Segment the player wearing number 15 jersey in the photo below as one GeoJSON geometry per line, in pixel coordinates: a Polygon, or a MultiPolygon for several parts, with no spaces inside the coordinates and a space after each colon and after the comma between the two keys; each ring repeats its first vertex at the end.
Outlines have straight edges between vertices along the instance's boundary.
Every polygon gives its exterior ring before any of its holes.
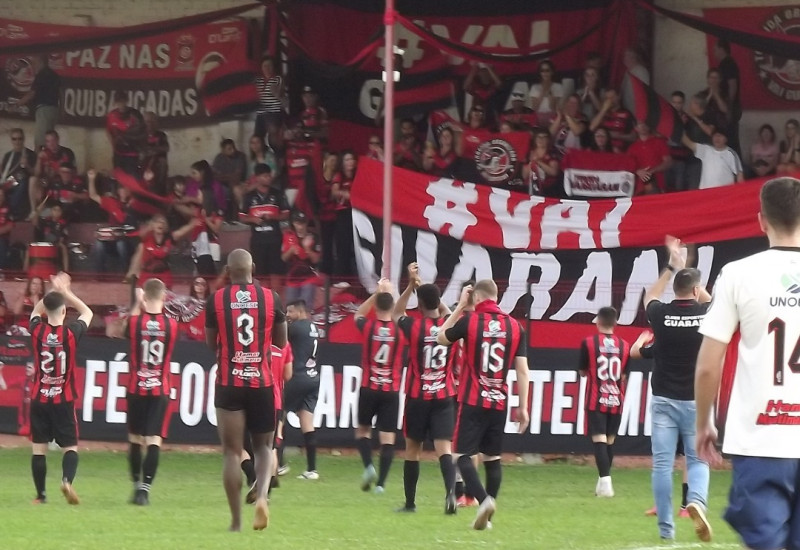
{"type": "Polygon", "coordinates": [[[703,337],[697,363],[696,383],[697,421],[697,448],[702,458],[716,463],[720,458],[715,448],[717,432],[713,424],[712,411],[723,374],[723,360],[736,331],[740,334],[724,433],[723,452],[732,455],[732,484],[725,518],[738,533],[748,548],[800,548],[800,412],[800,284],[800,179],[784,177],[767,181],[761,189],[759,222],[769,241],[769,249],[724,266],[714,286],[712,304],[699,330],[703,337]]]}
{"type": "Polygon", "coordinates": [[[624,399],[624,385],[630,353],[630,345],[624,340],[613,334],[617,319],[617,311],[612,307],[604,307],[599,309],[595,322],[599,332],[582,340],[578,369],[581,375],[587,378],[585,397],[585,418],[588,429],[584,430],[592,440],[599,477],[595,492],[597,496],[613,497],[610,473],[613,457],[612,449],[621,421],[621,412],[624,399]]]}
{"type": "Polygon", "coordinates": [[[162,440],[167,437],[169,422],[169,405],[171,386],[170,363],[177,335],[177,322],[164,314],[163,309],[166,293],[166,285],[160,279],[148,279],[137,293],[137,302],[134,306],[129,321],[129,333],[131,341],[130,374],[127,390],[127,415],[129,446],[129,464],[134,487],[133,503],[137,505],[149,505],[149,492],[157,471],[162,440]],[[146,446],[146,455],[142,461],[142,445],[146,446]]]}
{"type": "Polygon", "coordinates": [[[508,404],[507,373],[513,365],[517,375],[520,407],[517,412],[520,433],[524,432],[528,423],[528,384],[529,378],[525,334],[519,323],[501,310],[497,304],[498,288],[493,280],[480,280],[473,288],[468,286],[463,289],[457,308],[438,332],[437,342],[442,345],[449,345],[464,339],[465,360],[459,383],[459,405],[454,438],[455,452],[458,457],[458,465],[467,488],[481,502],[473,528],[481,530],[486,528],[496,508],[495,499],[499,491],[501,479],[500,457],[508,404]],[[471,457],[479,452],[484,454],[487,484],[485,489],[481,483],[471,457]],[[472,297],[475,306],[474,311],[461,316],[472,297]]]}
{"type": "Polygon", "coordinates": [[[451,441],[454,428],[454,397],[456,392],[453,371],[452,347],[438,344],[437,336],[450,310],[441,302],[439,289],[433,284],[420,284],[417,263],[409,265],[409,284],[398,300],[394,310],[398,325],[409,344],[409,360],[406,378],[406,397],[404,427],[406,442],[404,469],[405,505],[398,511],[416,511],[415,500],[422,446],[426,439],[432,439],[445,486],[445,514],[456,514],[455,481],[455,467],[452,457],[451,441]],[[422,318],[413,318],[405,315],[408,300],[416,288],[422,318]]]}
{"type": "Polygon", "coordinates": [[[359,397],[356,437],[358,449],[365,468],[362,476],[361,489],[367,492],[376,481],[375,493],[383,493],[386,479],[394,457],[394,447],[399,410],[399,391],[401,382],[402,362],[401,336],[398,328],[392,317],[394,302],[391,283],[383,278],[379,283],[376,292],[361,305],[354,316],[357,327],[362,335],[362,379],[359,397]],[[373,466],[371,452],[372,419],[376,416],[381,448],[378,474],[373,466]],[[374,305],[376,317],[369,320],[366,316],[374,305]]]}
{"type": "Polygon", "coordinates": [[[206,309],[206,343],[217,354],[218,370],[215,391],[215,405],[224,458],[223,481],[232,517],[230,531],[241,530],[241,481],[240,466],[243,448],[243,436],[245,428],[251,433],[256,474],[256,504],[253,528],[260,531],[268,526],[267,494],[272,470],[272,445],[275,427],[275,409],[271,363],[271,344],[283,349],[286,344],[286,321],[279,298],[275,292],[254,283],[252,276],[255,268],[250,252],[237,248],[228,255],[227,266],[230,284],[216,291],[209,299],[206,309]]]}
{"type": "Polygon", "coordinates": [[[78,396],[75,379],[77,345],[91,322],[93,314],[90,308],[71,292],[69,276],[63,272],[51,278],[53,290],[35,305],[30,320],[30,328],[35,370],[30,412],[32,451],[32,474],[37,494],[35,502],[41,503],[46,502],[45,484],[46,476],[46,453],[49,442],[53,440],[63,449],[61,490],[69,504],[79,504],[79,499],[72,486],[76,474],[78,462],[77,448],[78,434],[74,403],[78,396]],[[74,307],[79,313],[78,320],[65,325],[66,305],[74,307]],[[46,314],[46,321],[42,316],[46,314]]]}

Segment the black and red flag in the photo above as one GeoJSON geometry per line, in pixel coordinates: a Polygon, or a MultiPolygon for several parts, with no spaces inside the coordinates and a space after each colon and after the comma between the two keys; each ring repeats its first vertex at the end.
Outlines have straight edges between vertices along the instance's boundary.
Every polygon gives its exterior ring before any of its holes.
{"type": "Polygon", "coordinates": [[[455,105],[453,72],[444,55],[429,57],[418,63],[406,72],[401,71],[400,79],[395,85],[394,105],[396,118],[410,118],[418,114],[446,108],[455,105]]]}
{"type": "Polygon", "coordinates": [[[259,96],[255,81],[257,74],[254,66],[249,63],[231,64],[222,62],[216,67],[207,72],[200,84],[199,93],[208,116],[228,116],[245,115],[251,113],[259,107],[259,96]]]}
{"type": "Polygon", "coordinates": [[[634,115],[637,120],[645,122],[651,129],[674,143],[680,143],[684,130],[680,115],[670,103],[662,97],[651,87],[630,73],[628,75],[632,83],[634,98],[634,115]]]}

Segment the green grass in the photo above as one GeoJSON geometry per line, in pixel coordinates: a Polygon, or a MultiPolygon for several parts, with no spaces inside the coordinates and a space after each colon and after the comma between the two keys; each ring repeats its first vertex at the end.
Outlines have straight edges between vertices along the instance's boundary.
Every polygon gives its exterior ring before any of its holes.
{"type": "MultiPolygon", "coordinates": [[[[320,481],[313,482],[298,480],[293,476],[302,468],[302,457],[292,457],[292,472],[281,479],[281,487],[272,493],[270,529],[262,533],[249,530],[253,507],[244,507],[242,534],[226,533],[229,517],[220,478],[221,458],[215,454],[163,453],[149,507],[139,508],[126,503],[130,493],[125,453],[82,452],[75,486],[82,500],[81,506],[69,507],[59,493],[60,453],[49,453],[48,504],[40,506],[29,504],[34,495],[28,450],[0,450],[0,549],[78,549],[82,550],[175,549],[366,549],[497,548],[518,549],[631,549],[660,547],[656,519],[645,517],[642,512],[652,504],[649,469],[619,469],[614,471],[615,499],[595,499],[596,472],[592,467],[561,464],[506,466],[493,530],[476,533],[470,529],[475,509],[462,509],[454,518],[443,514],[443,493],[437,462],[422,462],[417,514],[397,514],[392,511],[402,503],[402,458],[395,461],[385,495],[364,494],[357,488],[362,466],[357,458],[321,456],[319,460],[320,481]]],[[[716,531],[713,545],[697,543],[689,519],[677,519],[677,548],[739,548],[736,536],[720,518],[731,476],[726,472],[711,473],[710,517],[716,531]]],[[[676,503],[680,486],[676,475],[676,503]]]]}

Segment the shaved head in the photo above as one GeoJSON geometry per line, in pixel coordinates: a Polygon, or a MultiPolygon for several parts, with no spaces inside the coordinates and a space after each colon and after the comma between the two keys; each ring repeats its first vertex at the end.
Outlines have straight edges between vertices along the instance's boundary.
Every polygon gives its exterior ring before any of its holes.
{"type": "Polygon", "coordinates": [[[474,293],[480,298],[479,302],[485,299],[496,300],[498,296],[498,289],[496,283],[490,279],[485,279],[477,282],[474,287],[474,293]]]}
{"type": "Polygon", "coordinates": [[[251,254],[247,250],[241,249],[235,249],[229,253],[227,260],[227,265],[229,273],[232,279],[246,279],[250,282],[254,267],[251,254]]]}

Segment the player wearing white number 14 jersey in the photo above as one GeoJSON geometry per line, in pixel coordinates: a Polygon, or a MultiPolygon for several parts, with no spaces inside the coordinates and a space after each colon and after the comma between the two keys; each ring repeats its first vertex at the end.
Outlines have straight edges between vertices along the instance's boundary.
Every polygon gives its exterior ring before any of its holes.
{"type": "Polygon", "coordinates": [[[695,387],[697,407],[697,446],[700,456],[714,463],[720,459],[715,447],[717,436],[712,417],[712,408],[719,389],[727,346],[738,329],[740,338],[724,434],[723,452],[732,455],[733,474],[726,519],[750,548],[800,549],[800,361],[800,180],[785,177],[767,181],[761,190],[760,226],[769,239],[770,249],[724,266],[715,284],[712,305],[699,330],[704,337],[698,358],[695,387]]]}

